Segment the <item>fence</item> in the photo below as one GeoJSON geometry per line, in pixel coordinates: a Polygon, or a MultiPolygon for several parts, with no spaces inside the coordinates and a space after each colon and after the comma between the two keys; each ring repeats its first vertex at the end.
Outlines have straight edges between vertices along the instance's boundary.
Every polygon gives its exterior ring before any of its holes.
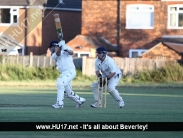
{"type": "MultiPolygon", "coordinates": [[[[146,70],[157,69],[164,66],[166,62],[171,62],[168,60],[164,60],[158,59],[154,60],[150,59],[132,58],[127,58],[113,57],[114,60],[119,67],[123,72],[124,75],[129,74],[133,74],[143,70],[146,70]]],[[[52,60],[52,57],[42,56],[37,56],[29,54],[31,55],[27,56],[9,56],[3,60],[3,64],[18,64],[23,66],[32,67],[30,66],[37,67],[42,67],[55,66],[56,64],[54,60],[52,60]]],[[[95,75],[95,68],[94,66],[95,58],[90,58],[84,57],[82,58],[74,58],[73,60],[76,67],[82,69],[82,74],[85,75],[90,76],[95,75]]]]}
{"type": "MultiPolygon", "coordinates": [[[[2,61],[3,64],[16,64],[21,65],[27,67],[42,67],[55,66],[56,64],[55,60],[52,59],[52,57],[44,56],[40,56],[29,54],[31,55],[23,56],[8,56],[4,58],[2,57],[3,60],[2,61]]],[[[74,58],[73,60],[76,67],[76,68],[80,68],[81,70],[82,66],[82,58],[74,58]]]]}
{"type": "Polygon", "coordinates": [[[45,67],[52,66],[56,64],[54,60],[53,61],[52,57],[42,56],[35,56],[34,54],[34,56],[30,54],[30,56],[11,56],[5,57],[2,61],[3,64],[17,64],[28,67],[45,67]]]}
{"type": "MultiPolygon", "coordinates": [[[[155,70],[162,67],[168,62],[176,62],[174,61],[167,60],[155,59],[156,60],[151,59],[133,58],[127,58],[113,57],[113,58],[115,62],[122,71],[123,73],[123,75],[132,74],[134,74],[143,70],[150,70],[155,69],[155,70]]],[[[82,74],[88,76],[95,75],[95,69],[94,65],[95,59],[91,58],[88,58],[84,57],[82,63],[82,74]]]]}

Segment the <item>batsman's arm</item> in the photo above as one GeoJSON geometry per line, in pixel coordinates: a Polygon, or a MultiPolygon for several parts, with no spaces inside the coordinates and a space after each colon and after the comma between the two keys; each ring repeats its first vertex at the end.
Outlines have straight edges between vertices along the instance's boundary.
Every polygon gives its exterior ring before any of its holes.
{"type": "Polygon", "coordinates": [[[65,50],[70,54],[68,55],[73,55],[75,53],[71,50],[65,50]]]}
{"type": "Polygon", "coordinates": [[[61,54],[61,47],[56,47],[55,49],[57,57],[58,56],[62,55],[61,54]]]}
{"type": "MultiPolygon", "coordinates": [[[[63,48],[59,47],[54,48],[56,49],[55,52],[56,50],[56,55],[59,56],[61,55],[61,49],[63,48]]],[[[69,55],[73,55],[73,51],[70,49],[65,49],[64,51],[68,52],[69,55]]]]}
{"type": "Polygon", "coordinates": [[[61,40],[58,44],[58,45],[61,49],[62,50],[68,52],[69,55],[73,55],[74,53],[72,49],[65,44],[65,40],[61,40]]]}

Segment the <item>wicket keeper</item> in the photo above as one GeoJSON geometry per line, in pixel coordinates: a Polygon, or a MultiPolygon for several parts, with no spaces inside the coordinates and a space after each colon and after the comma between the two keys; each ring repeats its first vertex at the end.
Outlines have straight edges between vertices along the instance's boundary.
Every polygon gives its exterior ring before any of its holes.
{"type": "MultiPolygon", "coordinates": [[[[107,55],[107,52],[105,48],[104,47],[100,47],[96,49],[96,51],[97,57],[95,61],[95,72],[97,76],[97,77],[101,78],[102,77],[107,77],[107,90],[111,96],[115,99],[118,104],[120,108],[124,107],[124,102],[122,97],[116,89],[116,87],[118,84],[121,78],[122,74],[121,70],[119,68],[115,63],[115,62],[112,58],[107,55]]],[[[91,107],[96,108],[98,108],[98,105],[102,104],[97,102],[101,102],[102,101],[98,101],[98,85],[99,81],[96,82],[94,83],[93,81],[92,86],[92,90],[95,102],[94,104],[91,104],[91,107]]],[[[102,92],[100,88],[100,95],[102,95],[102,92]]],[[[99,84],[100,87],[102,87],[102,84],[99,84]]],[[[98,80],[100,80],[99,78],[98,80]]]]}

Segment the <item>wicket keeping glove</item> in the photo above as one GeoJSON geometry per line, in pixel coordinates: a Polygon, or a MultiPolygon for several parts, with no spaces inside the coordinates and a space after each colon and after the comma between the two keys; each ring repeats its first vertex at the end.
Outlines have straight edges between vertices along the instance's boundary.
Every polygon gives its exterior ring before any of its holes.
{"type": "MultiPolygon", "coordinates": [[[[104,78],[103,85],[104,87],[106,83],[106,79],[104,78]]],[[[107,78],[107,84],[108,86],[108,82],[110,78],[107,78]]]]}
{"type": "Polygon", "coordinates": [[[98,73],[100,74],[97,74],[97,75],[99,82],[98,82],[101,88],[102,86],[102,74],[98,73]]]}
{"type": "Polygon", "coordinates": [[[99,78],[102,78],[102,74],[98,73],[100,74],[97,74],[98,79],[99,78]]]}
{"type": "Polygon", "coordinates": [[[102,77],[99,78],[99,83],[100,87],[104,86],[102,81],[102,77]]]}

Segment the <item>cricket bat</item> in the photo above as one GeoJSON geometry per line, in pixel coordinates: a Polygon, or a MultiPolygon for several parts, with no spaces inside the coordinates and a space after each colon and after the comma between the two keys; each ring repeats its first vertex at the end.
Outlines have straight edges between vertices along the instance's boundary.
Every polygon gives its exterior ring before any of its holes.
{"type": "Polygon", "coordinates": [[[59,39],[62,40],[63,38],[63,34],[62,30],[61,23],[60,19],[59,14],[55,13],[54,16],[55,23],[56,27],[56,31],[59,39]]]}

